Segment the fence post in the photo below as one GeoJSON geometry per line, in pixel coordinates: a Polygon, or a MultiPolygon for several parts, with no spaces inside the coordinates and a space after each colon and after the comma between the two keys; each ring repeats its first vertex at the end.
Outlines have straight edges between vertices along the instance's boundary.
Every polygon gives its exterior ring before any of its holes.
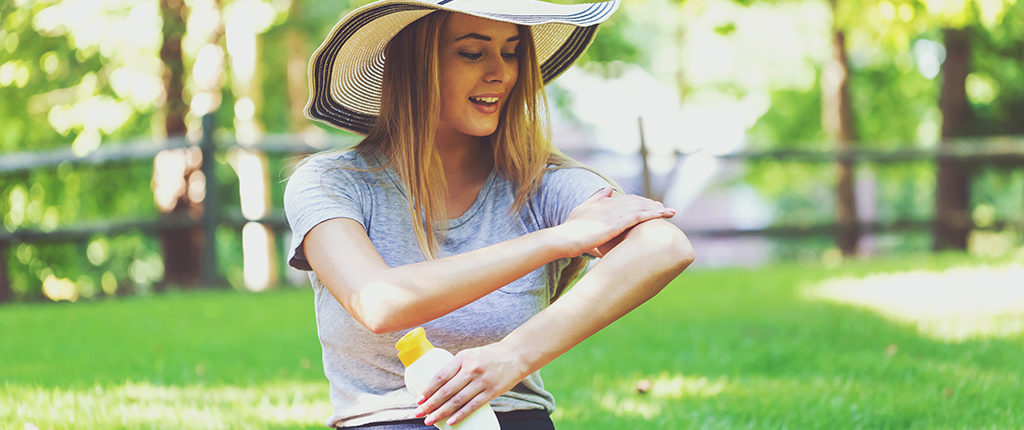
{"type": "Polygon", "coordinates": [[[640,144],[640,154],[642,165],[643,187],[643,195],[648,198],[660,200],[652,195],[651,175],[648,163],[648,152],[645,140],[643,126],[642,117],[638,116],[638,125],[640,144]]]}
{"type": "Polygon", "coordinates": [[[202,137],[200,143],[202,159],[201,171],[205,178],[205,193],[202,218],[203,240],[203,255],[201,259],[201,274],[203,283],[208,287],[218,283],[216,247],[216,231],[220,212],[218,186],[216,178],[216,170],[214,133],[216,129],[216,118],[214,113],[208,113],[202,116],[202,137]]]}
{"type": "Polygon", "coordinates": [[[0,304],[11,300],[13,296],[8,272],[7,259],[7,251],[11,244],[10,242],[0,240],[0,304]]]}

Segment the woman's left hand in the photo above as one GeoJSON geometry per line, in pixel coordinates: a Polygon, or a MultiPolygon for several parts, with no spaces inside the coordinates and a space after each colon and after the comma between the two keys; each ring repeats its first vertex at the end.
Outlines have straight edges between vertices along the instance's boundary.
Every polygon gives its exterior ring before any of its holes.
{"type": "Polygon", "coordinates": [[[426,416],[424,423],[429,426],[441,421],[446,421],[450,425],[457,424],[494,398],[506,392],[527,376],[529,372],[518,358],[518,354],[507,349],[499,342],[481,347],[464,350],[455,355],[455,359],[439,371],[431,380],[420,397],[421,404],[417,411],[417,417],[426,416]]]}

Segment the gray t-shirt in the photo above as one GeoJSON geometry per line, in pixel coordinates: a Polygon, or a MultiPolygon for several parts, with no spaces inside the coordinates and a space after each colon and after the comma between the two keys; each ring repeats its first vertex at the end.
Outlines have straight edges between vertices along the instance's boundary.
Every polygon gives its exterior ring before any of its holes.
{"type": "MultiPolygon", "coordinates": [[[[349,218],[360,223],[383,260],[391,267],[424,261],[412,231],[407,198],[397,174],[390,168],[366,171],[383,164],[380,155],[363,155],[356,151],[317,154],[306,159],[289,179],[284,196],[285,211],[293,234],[288,259],[290,266],[308,271],[314,294],[317,328],[323,351],[324,371],[330,383],[330,398],[335,413],[326,421],[328,426],[352,426],[375,422],[414,418],[415,399],[404,386],[404,367],[398,359],[395,344],[406,331],[375,335],[348,314],[313,273],[302,251],[302,240],[315,225],[332,218],[349,218]]],[[[574,208],[609,183],[593,172],[580,168],[548,169],[538,191],[518,214],[509,212],[514,200],[515,185],[493,171],[471,207],[458,217],[449,221],[447,235],[440,245],[442,256],[461,254],[562,223],[574,208]]],[[[429,340],[436,346],[454,353],[498,341],[549,304],[561,271],[569,259],[561,259],[548,264],[505,286],[457,310],[423,325],[429,340]]],[[[496,411],[540,409],[552,412],[555,400],[544,388],[538,370],[508,392],[489,402],[496,411]]]]}

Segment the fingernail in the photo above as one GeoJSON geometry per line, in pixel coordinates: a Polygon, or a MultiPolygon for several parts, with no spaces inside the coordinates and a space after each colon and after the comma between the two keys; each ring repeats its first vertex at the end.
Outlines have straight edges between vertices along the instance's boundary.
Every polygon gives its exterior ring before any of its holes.
{"type": "Polygon", "coordinates": [[[449,426],[453,426],[455,424],[455,420],[454,418],[450,418],[447,422],[447,423],[449,426]]]}
{"type": "Polygon", "coordinates": [[[421,409],[417,409],[415,413],[415,418],[422,418],[425,414],[425,410],[421,409]]]}
{"type": "Polygon", "coordinates": [[[426,397],[421,395],[417,400],[417,404],[419,405],[424,403],[426,399],[426,397]]]}
{"type": "Polygon", "coordinates": [[[424,424],[427,426],[429,426],[433,425],[436,421],[433,417],[428,417],[424,420],[424,424]]]}

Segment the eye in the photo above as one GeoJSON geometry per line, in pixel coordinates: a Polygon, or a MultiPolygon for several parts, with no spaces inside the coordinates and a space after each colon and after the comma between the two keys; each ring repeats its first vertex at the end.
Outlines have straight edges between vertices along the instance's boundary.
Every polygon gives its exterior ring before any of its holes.
{"type": "Polygon", "coordinates": [[[517,59],[518,56],[517,53],[513,52],[514,53],[502,53],[502,57],[506,59],[512,60],[517,59]]]}
{"type": "Polygon", "coordinates": [[[482,54],[476,53],[463,52],[459,52],[458,55],[466,59],[471,60],[476,60],[482,57],[482,54]]]}

